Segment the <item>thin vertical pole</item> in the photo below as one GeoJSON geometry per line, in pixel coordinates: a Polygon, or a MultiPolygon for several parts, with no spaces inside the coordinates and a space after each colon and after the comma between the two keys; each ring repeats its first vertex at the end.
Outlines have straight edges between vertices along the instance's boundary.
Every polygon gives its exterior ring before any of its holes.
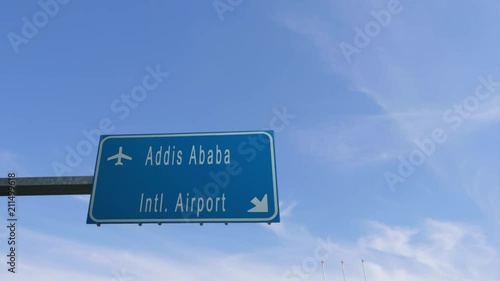
{"type": "Polygon", "coordinates": [[[364,264],[364,259],[361,259],[362,266],[364,275],[364,281],[366,281],[366,274],[364,264]]]}
{"type": "Polygon", "coordinates": [[[321,260],[322,267],[323,277],[323,281],[326,281],[325,277],[324,262],[325,261],[321,260]]]}
{"type": "Polygon", "coordinates": [[[346,280],[345,277],[344,266],[344,262],[345,261],[341,260],[342,269],[343,279],[345,281],[346,280]]]}

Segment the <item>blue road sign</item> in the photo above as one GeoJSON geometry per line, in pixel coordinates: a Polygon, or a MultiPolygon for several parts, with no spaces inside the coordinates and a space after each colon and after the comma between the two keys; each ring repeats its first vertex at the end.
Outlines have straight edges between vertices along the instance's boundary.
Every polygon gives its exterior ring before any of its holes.
{"type": "Polygon", "coordinates": [[[88,224],[123,223],[175,223],[194,222],[198,223],[221,222],[279,222],[279,212],[273,131],[253,131],[248,132],[195,133],[183,134],[133,135],[115,135],[101,136],[98,152],[87,221],[88,224]]]}

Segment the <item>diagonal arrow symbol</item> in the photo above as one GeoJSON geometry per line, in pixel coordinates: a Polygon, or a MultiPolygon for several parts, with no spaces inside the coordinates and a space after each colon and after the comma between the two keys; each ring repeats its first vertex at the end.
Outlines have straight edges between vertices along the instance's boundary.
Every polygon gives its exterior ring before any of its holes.
{"type": "Polygon", "coordinates": [[[262,199],[263,200],[260,200],[256,197],[254,197],[251,201],[255,206],[247,211],[250,212],[257,212],[264,213],[268,212],[268,199],[267,194],[265,194],[262,199]]]}

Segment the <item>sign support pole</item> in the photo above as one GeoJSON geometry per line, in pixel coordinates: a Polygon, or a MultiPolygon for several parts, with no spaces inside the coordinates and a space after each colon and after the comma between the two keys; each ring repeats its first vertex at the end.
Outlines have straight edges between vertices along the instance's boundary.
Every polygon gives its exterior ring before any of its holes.
{"type": "MultiPolygon", "coordinates": [[[[15,178],[16,192],[16,196],[28,196],[51,195],[90,195],[92,190],[93,176],[75,176],[71,177],[27,177],[15,178]]],[[[9,178],[0,178],[0,196],[9,196],[9,178]]]]}

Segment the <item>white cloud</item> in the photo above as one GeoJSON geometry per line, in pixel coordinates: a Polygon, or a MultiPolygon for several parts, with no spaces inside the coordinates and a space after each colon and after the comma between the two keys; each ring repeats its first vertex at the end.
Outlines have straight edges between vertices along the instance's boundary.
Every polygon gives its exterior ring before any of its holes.
{"type": "Polygon", "coordinates": [[[286,202],[280,202],[280,217],[283,218],[288,218],[292,216],[293,212],[293,211],[298,204],[298,202],[296,201],[291,201],[290,203],[286,202]]]}
{"type": "Polygon", "coordinates": [[[263,224],[263,227],[271,231],[276,235],[282,239],[290,240],[295,239],[292,237],[297,237],[304,238],[304,229],[298,229],[301,228],[292,222],[292,217],[293,211],[298,204],[298,201],[291,201],[290,203],[286,202],[280,202],[280,223],[277,223],[269,225],[263,224]]]}
{"type": "Polygon", "coordinates": [[[359,244],[362,250],[373,249],[381,253],[379,257],[373,256],[369,258],[373,263],[377,258],[379,267],[369,267],[373,274],[381,277],[385,274],[379,272],[380,267],[385,268],[386,272],[393,272],[388,280],[398,280],[394,275],[401,274],[411,276],[417,280],[442,280],[458,278],[462,280],[494,280],[497,273],[494,265],[498,263],[498,254],[493,246],[489,244],[479,228],[465,224],[430,220],[426,220],[420,228],[408,228],[394,227],[375,223],[371,224],[375,233],[360,239],[359,244]]]}
{"type": "MultiPolygon", "coordinates": [[[[93,243],[63,238],[23,229],[24,239],[33,239],[34,248],[24,253],[18,265],[19,272],[8,280],[115,280],[177,280],[181,281],[198,280],[281,280],[284,273],[296,266],[301,267],[306,259],[313,256],[318,245],[316,239],[303,239],[304,244],[298,244],[294,241],[273,247],[272,249],[255,249],[249,252],[234,253],[217,249],[194,249],[186,242],[181,242],[180,253],[166,253],[158,241],[149,241],[152,246],[150,250],[134,251],[99,245],[93,243]],[[301,250],[293,251],[294,247],[301,250]]],[[[340,243],[332,240],[332,255],[324,262],[328,279],[340,278],[340,259],[345,260],[345,269],[348,280],[363,281],[360,258],[364,258],[368,280],[373,281],[403,280],[408,281],[436,281],[451,280],[475,281],[479,280],[490,281],[497,280],[496,266],[499,260],[498,254],[492,245],[488,244],[480,228],[461,223],[426,220],[419,226],[412,227],[387,225],[379,222],[368,222],[366,230],[367,234],[359,237],[357,243],[340,243]]],[[[317,280],[321,275],[319,261],[312,271],[307,272],[308,278],[303,280],[317,280]]],[[[6,271],[1,271],[0,277],[6,277],[6,271]]],[[[289,280],[300,280],[289,275],[289,280]]]]}
{"type": "Polygon", "coordinates": [[[418,231],[414,229],[394,227],[387,226],[376,222],[369,223],[372,228],[377,232],[371,236],[360,239],[360,244],[362,247],[371,248],[383,252],[398,256],[407,257],[412,257],[412,252],[408,244],[410,238],[418,231]],[[381,232],[384,235],[380,235],[381,232]]]}
{"type": "Polygon", "coordinates": [[[498,178],[498,170],[500,170],[500,162],[496,166],[488,167],[479,167],[474,163],[469,163],[466,161],[461,161],[458,174],[460,175],[459,183],[469,197],[481,210],[484,215],[495,229],[496,233],[500,233],[500,182],[498,178]]]}

